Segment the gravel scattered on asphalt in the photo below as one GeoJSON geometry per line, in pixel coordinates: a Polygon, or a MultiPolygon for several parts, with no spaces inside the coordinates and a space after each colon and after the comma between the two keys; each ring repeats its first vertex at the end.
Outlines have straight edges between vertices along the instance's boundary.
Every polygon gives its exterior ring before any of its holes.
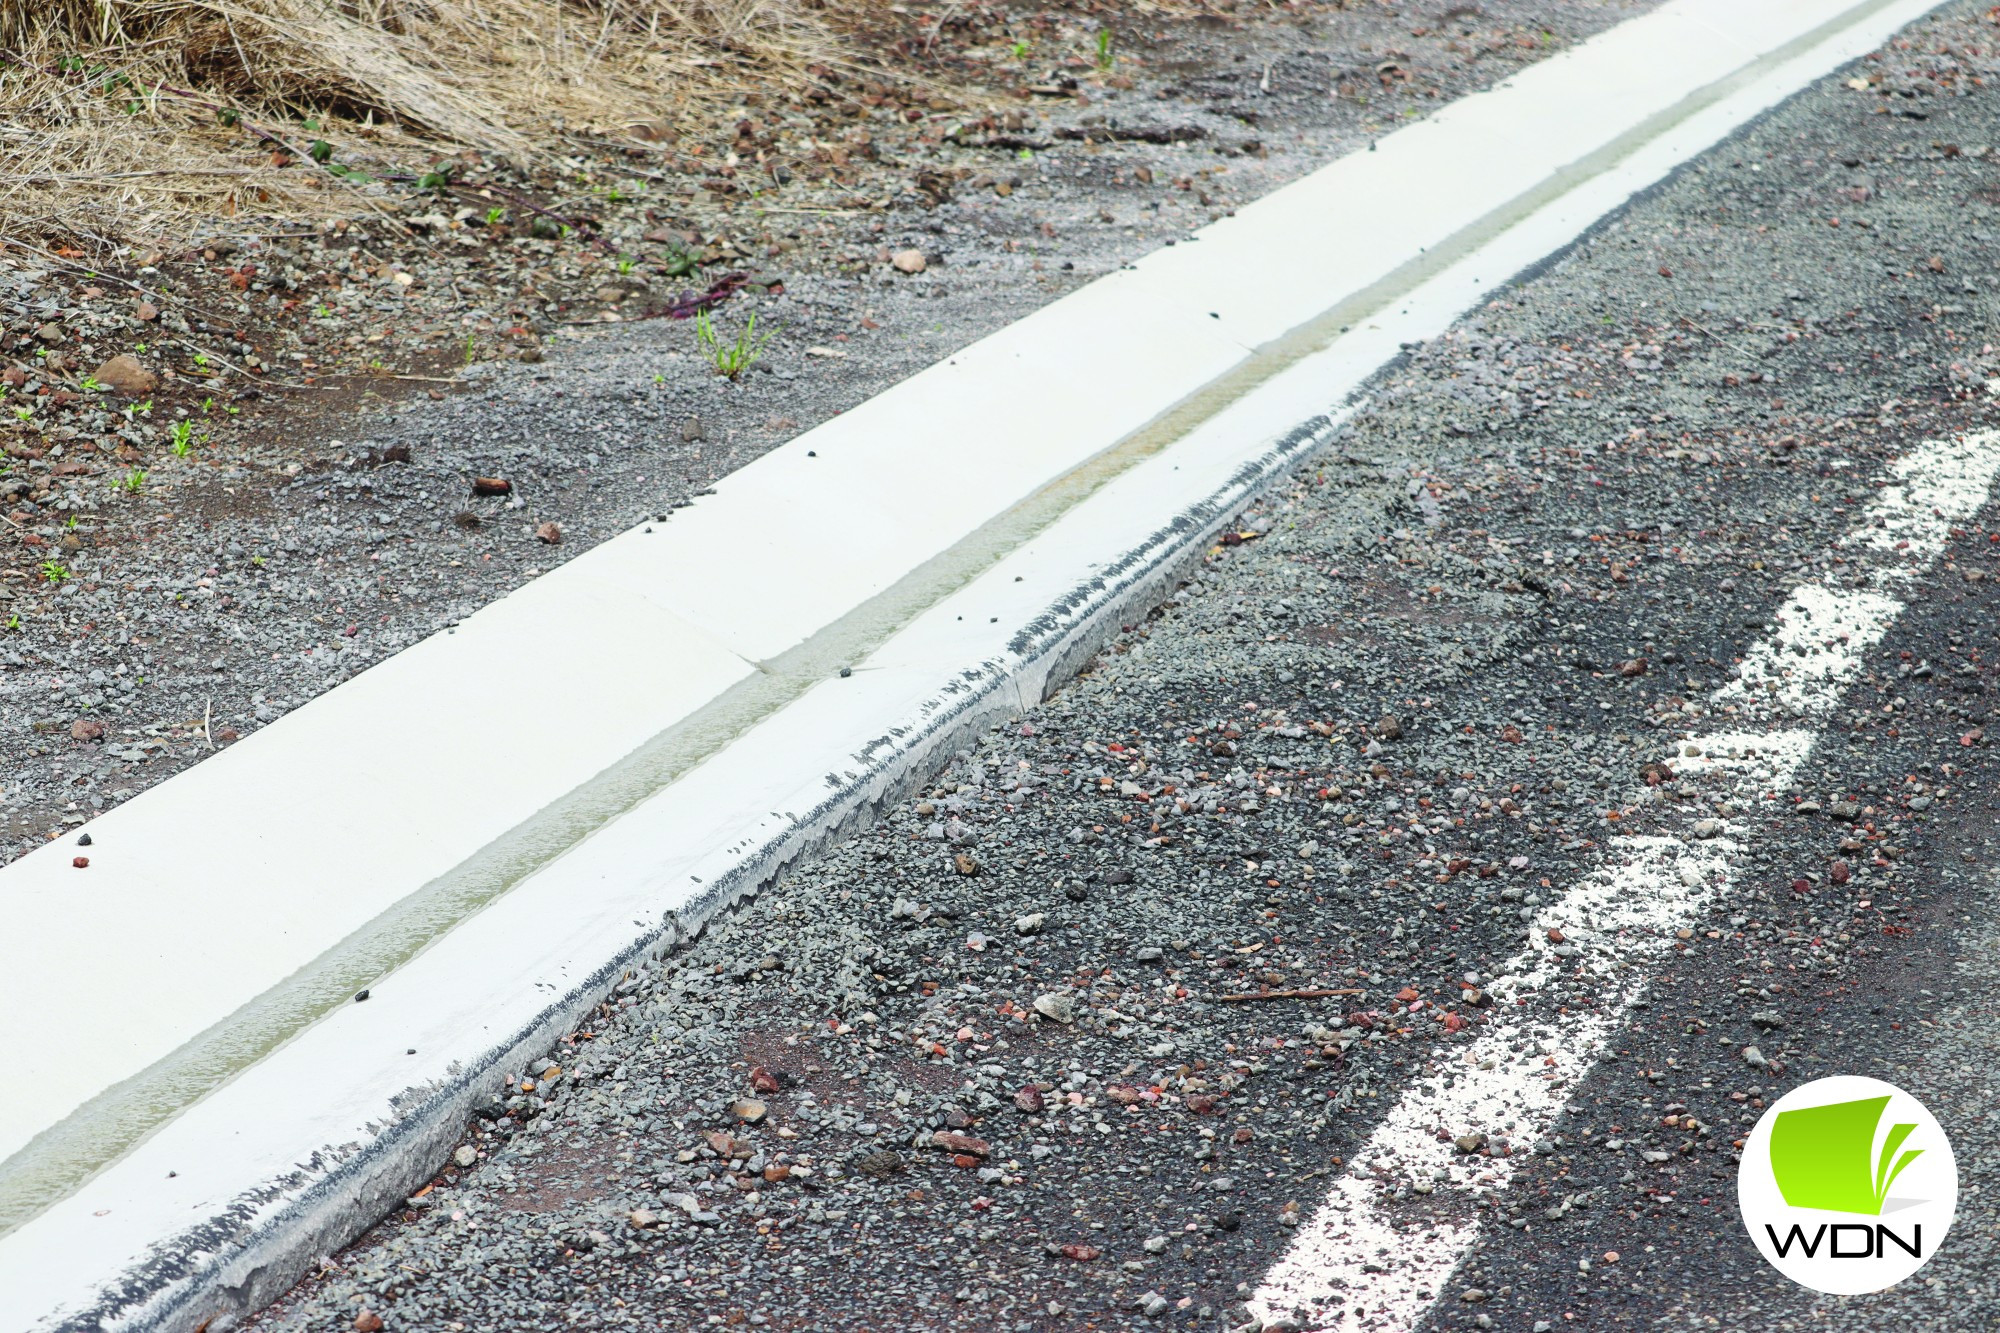
{"type": "MultiPolygon", "coordinates": [[[[263,1329],[336,1329],[366,1308],[392,1329],[538,1329],[557,1317],[584,1325],[1026,1329],[1242,1327],[1240,1301],[1401,1087],[1482,1029],[1485,969],[1514,951],[1535,908],[1683,792],[1665,760],[1792,588],[1845,575],[1834,544],[1893,458],[1922,439],[1994,424],[1989,163],[2000,111],[1964,74],[1986,70],[1990,24],[1962,6],[1782,107],[1382,376],[1372,409],[1211,552],[1199,572],[1043,706],[988,734],[871,828],[626,980],[590,1023],[494,1097],[466,1132],[480,1164],[453,1168],[258,1322],[263,1329]]],[[[1856,684],[1727,898],[1685,935],[1558,1129],[1533,1143],[1465,1132],[1460,1152],[1527,1155],[1509,1192],[1478,1204],[1486,1238],[1432,1313],[1436,1327],[1947,1327],[1993,1303],[1987,1206],[1972,1194],[1937,1279],[1853,1304],[1810,1301],[1766,1270],[1735,1222],[1734,1143],[1783,1089],[1826,1072],[1880,1073],[1935,1099],[1968,1164],[1985,1138],[1981,994],[1995,780],[1987,755],[2000,532],[1990,514],[1956,535],[1856,684]]],[[[1411,1223],[1463,1215],[1464,1200],[1414,1189],[1394,1201],[1411,1223]]]]}

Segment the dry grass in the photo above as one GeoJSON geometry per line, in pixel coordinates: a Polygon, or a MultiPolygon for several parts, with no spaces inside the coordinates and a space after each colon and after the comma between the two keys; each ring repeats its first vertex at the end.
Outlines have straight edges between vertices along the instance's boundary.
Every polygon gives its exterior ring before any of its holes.
{"type": "Polygon", "coordinates": [[[552,135],[569,132],[657,137],[704,118],[704,112],[728,103],[745,82],[795,82],[812,61],[833,59],[833,39],[808,0],[0,0],[0,235],[81,240],[92,248],[182,234],[207,217],[273,223],[355,206],[348,186],[329,173],[272,164],[270,135],[297,152],[316,135],[304,122],[322,123],[328,139],[364,142],[376,160],[416,162],[443,149],[467,147],[525,159],[552,135]]]}

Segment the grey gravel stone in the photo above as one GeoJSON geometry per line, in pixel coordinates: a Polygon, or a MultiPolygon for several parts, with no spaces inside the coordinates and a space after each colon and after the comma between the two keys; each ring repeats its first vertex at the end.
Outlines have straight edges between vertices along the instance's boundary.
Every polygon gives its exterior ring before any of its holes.
{"type": "Polygon", "coordinates": [[[1073,998],[1066,994],[1058,992],[1049,992],[1036,996],[1033,1003],[1037,1013],[1055,1022],[1067,1024],[1074,1021],[1076,1013],[1076,1004],[1073,998]]]}

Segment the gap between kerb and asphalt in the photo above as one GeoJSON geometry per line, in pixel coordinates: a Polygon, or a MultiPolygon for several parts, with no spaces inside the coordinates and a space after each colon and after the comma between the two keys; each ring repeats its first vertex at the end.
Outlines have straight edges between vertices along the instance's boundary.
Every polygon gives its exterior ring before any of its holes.
{"type": "Polygon", "coordinates": [[[1044,486],[788,652],[755,665],[758,671],[636,748],[624,759],[463,860],[324,952],[319,958],[140,1073],[100,1093],[0,1164],[0,1237],[13,1231],[135,1146],[160,1125],[351,998],[356,991],[410,961],[438,938],[601,829],[682,777],[815,685],[878,648],[925,610],[962,587],[1134,465],[1165,450],[1293,366],[1333,346],[1347,331],[1389,311],[1435,277],[1550,203],[1615,169],[1645,145],[1807,50],[1902,0],[1868,0],[1686,95],[1676,104],[1541,180],[1374,282],[1255,351],[1240,365],[1189,394],[1145,425],[1044,486]]]}
{"type": "Polygon", "coordinates": [[[1325,349],[1350,329],[1394,306],[1432,277],[1583,182],[1612,170],[1642,146],[1814,44],[1896,1],[1871,0],[1684,97],[1680,102],[1533,186],[1252,355],[1238,367],[1190,394],[1155,419],[970,534],[871,600],[777,658],[685,719],[641,744],[624,760],[467,858],[328,950],[309,967],[239,1009],[154,1066],[93,1098],[0,1165],[0,1237],[138,1142],[148,1131],[384,974],[409,961],[427,944],[599,829],[667,786],[815,684],[878,647],[922,611],[962,586],[1124,470],[1164,449],[1292,365],[1325,349]]]}

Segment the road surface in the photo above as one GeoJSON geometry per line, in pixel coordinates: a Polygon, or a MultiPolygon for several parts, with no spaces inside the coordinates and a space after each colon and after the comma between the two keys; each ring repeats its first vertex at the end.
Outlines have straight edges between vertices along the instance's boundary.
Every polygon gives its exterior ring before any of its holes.
{"type": "Polygon", "coordinates": [[[1994,26],[1961,6],[1791,100],[1383,375],[1369,409],[1175,593],[1044,706],[991,733],[885,819],[643,974],[470,1127],[455,1160],[427,1189],[258,1322],[266,1330],[743,1327],[805,1329],[1990,1327],[1996,1318],[1993,1205],[1977,1165],[1990,1157],[1996,774],[1990,751],[2000,519],[1987,494],[2000,460],[1994,321],[1994,26]],[[1952,1134],[1964,1175],[1958,1224],[1940,1256],[1908,1284],[1871,1298],[1814,1297],[1765,1269],[1737,1221],[1734,1151],[1763,1105],[1800,1081],[1838,1072],[1884,1076],[1924,1098],[1952,1134]]]}

